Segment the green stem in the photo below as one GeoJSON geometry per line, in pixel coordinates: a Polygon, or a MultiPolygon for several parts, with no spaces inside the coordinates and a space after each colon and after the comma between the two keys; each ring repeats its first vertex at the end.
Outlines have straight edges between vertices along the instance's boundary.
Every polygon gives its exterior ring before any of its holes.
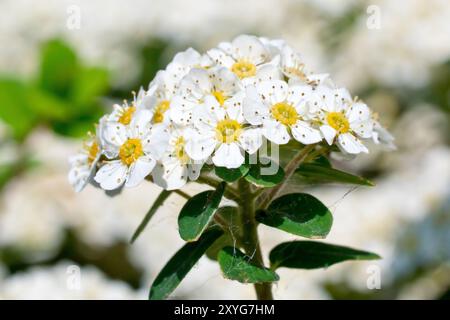
{"type": "MultiPolygon", "coordinates": [[[[261,267],[264,267],[264,263],[257,230],[257,222],[255,218],[255,206],[250,184],[244,179],[240,179],[238,184],[241,197],[244,201],[242,201],[241,208],[242,241],[243,246],[246,253],[251,258],[251,262],[261,267]]],[[[263,283],[259,284],[255,284],[255,289],[258,300],[273,300],[273,297],[271,289],[271,283],[263,283]]]]}

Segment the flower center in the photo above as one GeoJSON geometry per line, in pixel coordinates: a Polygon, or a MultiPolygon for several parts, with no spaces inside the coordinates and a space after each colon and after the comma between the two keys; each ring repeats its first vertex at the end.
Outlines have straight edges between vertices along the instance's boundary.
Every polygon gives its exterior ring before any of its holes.
{"type": "Polygon", "coordinates": [[[221,106],[223,106],[225,101],[226,101],[228,97],[226,97],[222,91],[213,91],[212,94],[216,99],[221,106]]]}
{"type": "Polygon", "coordinates": [[[329,112],[326,119],[329,125],[333,128],[340,133],[344,133],[348,132],[350,127],[349,122],[345,116],[341,113],[339,112],[329,112]]]}
{"type": "Polygon", "coordinates": [[[252,63],[246,60],[238,60],[237,62],[232,65],[231,70],[233,72],[241,79],[248,77],[254,76],[256,73],[256,66],[252,63]]]}
{"type": "Polygon", "coordinates": [[[121,160],[125,165],[129,166],[134,163],[137,159],[143,155],[143,151],[142,144],[140,139],[128,139],[120,148],[119,152],[119,156],[121,160]]]}
{"type": "Polygon", "coordinates": [[[232,143],[238,140],[241,132],[242,127],[241,126],[238,121],[231,119],[224,119],[217,123],[216,130],[216,136],[217,140],[223,143],[228,143],[226,144],[232,143]]]}
{"type": "Polygon", "coordinates": [[[183,137],[181,136],[176,140],[175,145],[175,152],[174,150],[175,155],[179,161],[183,164],[185,164],[188,162],[189,158],[185,151],[184,147],[185,145],[185,141],[183,137]]]}
{"type": "Polygon", "coordinates": [[[152,119],[153,123],[162,123],[164,120],[164,113],[169,109],[170,105],[170,101],[166,100],[162,100],[157,106],[156,105],[155,112],[152,119]]]}
{"type": "Polygon", "coordinates": [[[96,159],[100,148],[99,147],[98,143],[94,141],[88,149],[88,162],[90,166],[96,159]]]}
{"type": "Polygon", "coordinates": [[[273,118],[280,122],[284,125],[288,126],[293,125],[299,120],[299,116],[296,110],[292,105],[285,102],[281,102],[276,104],[272,106],[271,111],[273,118]]]}
{"type": "Polygon", "coordinates": [[[133,114],[135,113],[137,107],[131,106],[129,107],[128,107],[124,110],[119,119],[118,122],[124,125],[127,125],[131,122],[133,114]]]}

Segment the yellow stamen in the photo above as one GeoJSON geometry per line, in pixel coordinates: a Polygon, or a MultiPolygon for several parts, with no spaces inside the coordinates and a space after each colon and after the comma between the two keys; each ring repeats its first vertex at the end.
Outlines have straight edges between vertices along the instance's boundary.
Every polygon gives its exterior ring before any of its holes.
{"type": "Polygon", "coordinates": [[[242,59],[241,59],[232,65],[231,70],[233,72],[241,79],[253,76],[256,74],[256,66],[252,63],[246,60],[242,59]]]}
{"type": "Polygon", "coordinates": [[[227,143],[227,144],[235,142],[238,140],[241,133],[242,128],[238,121],[231,119],[226,119],[219,121],[216,127],[216,136],[217,140],[223,143],[227,143]]]}
{"type": "Polygon", "coordinates": [[[285,68],[285,72],[290,75],[292,75],[300,79],[305,81],[307,79],[306,75],[303,70],[303,65],[298,66],[300,67],[293,67],[285,68]]]}
{"type": "Polygon", "coordinates": [[[90,166],[94,161],[95,161],[100,150],[98,143],[95,140],[88,149],[88,162],[90,166]]]}
{"type": "Polygon", "coordinates": [[[133,114],[135,113],[136,109],[137,108],[133,106],[129,106],[123,111],[118,121],[120,123],[124,125],[128,125],[131,122],[133,114]]]}
{"type": "Polygon", "coordinates": [[[119,156],[121,160],[125,165],[129,166],[134,163],[137,159],[143,155],[143,151],[142,144],[140,139],[128,139],[120,148],[119,152],[119,156]]]}
{"type": "Polygon", "coordinates": [[[225,101],[229,98],[227,97],[226,97],[222,91],[213,91],[212,94],[216,99],[221,106],[223,106],[225,101]]]}
{"type": "Polygon", "coordinates": [[[164,120],[164,113],[169,109],[170,105],[170,101],[166,100],[163,100],[156,106],[154,115],[153,116],[153,120],[152,118],[153,123],[162,123],[164,120]]]}
{"type": "Polygon", "coordinates": [[[327,115],[326,119],[329,125],[333,128],[339,133],[345,133],[349,131],[350,127],[349,122],[345,116],[340,112],[331,112],[327,115]]]}
{"type": "Polygon", "coordinates": [[[176,140],[175,145],[175,155],[180,162],[184,164],[185,164],[188,162],[189,158],[185,151],[184,147],[185,145],[185,141],[183,137],[181,136],[176,140]]]}
{"type": "Polygon", "coordinates": [[[289,126],[294,125],[299,119],[300,118],[296,110],[292,105],[287,103],[288,102],[282,102],[276,104],[272,106],[271,111],[273,118],[280,122],[284,125],[289,126]]]}

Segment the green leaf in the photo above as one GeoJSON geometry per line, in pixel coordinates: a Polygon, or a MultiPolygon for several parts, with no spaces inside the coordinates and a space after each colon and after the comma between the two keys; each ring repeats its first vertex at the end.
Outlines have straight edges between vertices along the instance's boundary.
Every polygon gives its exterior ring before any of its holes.
{"type": "Polygon", "coordinates": [[[224,228],[225,233],[208,249],[206,253],[207,257],[216,262],[219,251],[226,246],[233,246],[237,245],[236,240],[235,240],[239,234],[239,210],[235,207],[230,206],[226,206],[220,208],[216,211],[215,216],[220,216],[222,220],[226,222],[229,227],[224,228]]]}
{"type": "Polygon", "coordinates": [[[319,164],[308,163],[300,165],[297,169],[295,173],[307,179],[311,182],[319,183],[328,182],[336,182],[340,183],[361,185],[370,186],[374,186],[374,183],[364,178],[357,176],[326,166],[319,164]]]}
{"type": "Polygon", "coordinates": [[[210,246],[206,252],[206,256],[210,259],[214,261],[217,261],[219,252],[225,247],[234,245],[234,242],[229,233],[225,233],[210,246]]]}
{"type": "Polygon", "coordinates": [[[266,225],[277,228],[290,233],[300,236],[313,239],[324,238],[328,235],[332,225],[333,219],[332,215],[328,208],[324,205],[316,198],[311,195],[303,193],[294,193],[281,196],[273,201],[266,210],[257,211],[256,220],[266,225]]]}
{"type": "Polygon", "coordinates": [[[228,169],[224,167],[215,167],[215,173],[218,177],[227,182],[231,183],[236,181],[247,174],[250,168],[250,166],[249,165],[244,163],[239,168],[233,169],[228,169]]]}
{"type": "Polygon", "coordinates": [[[337,263],[349,260],[371,260],[380,259],[380,257],[376,254],[351,248],[312,241],[294,241],[280,244],[273,249],[270,253],[270,260],[273,270],[279,267],[295,268],[302,269],[308,269],[325,268],[337,263]]]}
{"type": "Polygon", "coordinates": [[[67,120],[70,116],[72,110],[71,106],[62,99],[48,92],[36,87],[32,87],[27,90],[27,94],[28,104],[35,114],[42,120],[47,120],[51,121],[56,120],[67,120]]]}
{"type": "Polygon", "coordinates": [[[186,243],[168,262],[160,272],[154,281],[150,290],[149,299],[154,300],[164,299],[168,297],[197,262],[205,252],[224,232],[218,228],[211,228],[204,233],[197,242],[186,243]]]}
{"type": "Polygon", "coordinates": [[[71,93],[71,99],[83,112],[87,109],[101,96],[107,93],[109,86],[109,76],[107,70],[100,68],[94,67],[89,68],[84,68],[77,73],[71,93]]]}
{"type": "Polygon", "coordinates": [[[205,191],[196,195],[189,200],[187,202],[183,207],[178,218],[179,231],[181,238],[187,241],[196,241],[205,229],[212,218],[219,205],[225,190],[226,182],[221,182],[215,191],[205,191]]]}
{"type": "Polygon", "coordinates": [[[263,162],[269,162],[267,163],[260,163],[251,165],[251,167],[248,173],[245,177],[246,180],[252,183],[257,186],[269,188],[274,186],[278,184],[283,181],[285,174],[283,168],[276,163],[276,162],[269,159],[264,159],[263,162]]]}
{"type": "Polygon", "coordinates": [[[224,277],[233,280],[243,283],[258,283],[279,281],[279,277],[276,273],[266,268],[257,266],[250,262],[250,257],[247,256],[238,249],[228,246],[221,250],[218,255],[218,260],[224,277]]]}
{"type": "Polygon", "coordinates": [[[34,113],[30,108],[27,99],[27,93],[28,87],[21,82],[13,79],[0,79],[0,118],[10,127],[15,138],[20,139],[24,138],[28,132],[32,129],[36,121],[36,117],[34,113]]]}
{"type": "Polygon", "coordinates": [[[133,243],[139,236],[145,228],[152,217],[156,212],[160,206],[162,206],[165,201],[170,195],[172,191],[163,190],[159,195],[142,221],[136,230],[132,237],[130,242],[133,243]]]}
{"type": "Polygon", "coordinates": [[[63,42],[59,40],[52,40],[45,44],[42,49],[39,81],[40,87],[62,97],[68,97],[72,85],[79,67],[76,54],[72,49],[63,42]]]}

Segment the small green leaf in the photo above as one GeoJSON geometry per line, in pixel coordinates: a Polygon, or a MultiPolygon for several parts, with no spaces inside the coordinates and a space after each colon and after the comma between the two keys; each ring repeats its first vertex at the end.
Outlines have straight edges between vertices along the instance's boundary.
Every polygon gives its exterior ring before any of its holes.
{"type": "Polygon", "coordinates": [[[351,248],[312,241],[294,241],[280,244],[273,249],[270,253],[270,261],[272,266],[272,270],[281,267],[304,269],[326,268],[334,264],[348,260],[371,260],[380,259],[380,257],[376,254],[351,248]]]}
{"type": "Polygon", "coordinates": [[[196,195],[189,200],[187,202],[183,207],[178,218],[179,231],[181,238],[187,241],[196,241],[205,229],[212,218],[219,205],[225,190],[226,182],[221,182],[215,191],[205,191],[196,195]]]}
{"type": "Polygon", "coordinates": [[[84,111],[92,105],[98,98],[106,93],[109,87],[109,78],[107,70],[105,69],[94,67],[84,68],[77,73],[71,93],[71,99],[73,103],[77,105],[81,111],[84,111]]]}
{"type": "Polygon", "coordinates": [[[172,191],[163,190],[156,199],[144,218],[136,230],[132,237],[130,242],[133,243],[139,236],[145,228],[152,217],[156,212],[160,206],[162,206],[165,201],[170,195],[172,191]]]}
{"type": "Polygon", "coordinates": [[[250,166],[249,165],[244,163],[239,168],[233,169],[228,169],[224,167],[215,167],[215,174],[220,178],[227,182],[231,183],[236,181],[247,174],[250,168],[250,166]]]}
{"type": "Polygon", "coordinates": [[[164,299],[168,297],[197,262],[205,252],[224,232],[218,228],[211,228],[202,235],[197,242],[186,243],[168,262],[160,272],[154,281],[150,290],[149,299],[154,300],[164,299]]]}
{"type": "Polygon", "coordinates": [[[71,105],[70,105],[64,100],[55,95],[52,94],[37,87],[30,87],[27,91],[27,95],[26,95],[30,109],[42,120],[55,121],[67,120],[70,116],[73,109],[71,105]]]}
{"type": "Polygon", "coordinates": [[[359,185],[372,186],[374,185],[374,183],[364,178],[347,173],[321,164],[315,163],[307,163],[299,166],[296,171],[296,174],[301,176],[306,179],[310,182],[320,183],[329,182],[334,182],[359,185]]]}
{"type": "Polygon", "coordinates": [[[224,277],[233,280],[243,283],[258,283],[279,281],[279,277],[276,273],[266,268],[257,266],[250,262],[250,257],[247,256],[238,249],[228,246],[221,250],[218,255],[218,260],[224,277]]]}
{"type": "Polygon", "coordinates": [[[269,159],[261,160],[265,163],[252,164],[248,173],[245,177],[246,180],[252,183],[257,186],[269,188],[274,186],[278,184],[283,181],[285,174],[283,168],[276,163],[276,162],[269,159]]]}
{"type": "Polygon", "coordinates": [[[59,40],[52,40],[45,44],[42,49],[39,81],[40,87],[61,97],[68,97],[71,88],[79,67],[77,56],[73,50],[63,42],[59,40]]]}
{"type": "Polygon", "coordinates": [[[33,127],[36,122],[36,116],[30,108],[27,98],[28,86],[18,80],[5,78],[0,78],[0,118],[9,125],[15,138],[20,139],[24,138],[33,127]]]}
{"type": "Polygon", "coordinates": [[[326,206],[322,204],[319,200],[311,195],[302,193],[294,193],[281,196],[273,201],[266,210],[258,211],[256,219],[263,224],[280,229],[287,232],[300,236],[314,239],[321,238],[325,238],[331,229],[333,218],[331,213],[326,206]]]}

